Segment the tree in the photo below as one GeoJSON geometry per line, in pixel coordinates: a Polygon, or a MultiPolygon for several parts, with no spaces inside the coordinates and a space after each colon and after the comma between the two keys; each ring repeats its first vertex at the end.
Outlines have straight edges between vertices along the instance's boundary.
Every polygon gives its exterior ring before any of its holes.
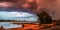
{"type": "Polygon", "coordinates": [[[49,16],[49,14],[44,11],[39,14],[36,15],[40,18],[37,19],[39,20],[41,24],[47,24],[52,23],[52,18],[53,17],[49,16]]]}

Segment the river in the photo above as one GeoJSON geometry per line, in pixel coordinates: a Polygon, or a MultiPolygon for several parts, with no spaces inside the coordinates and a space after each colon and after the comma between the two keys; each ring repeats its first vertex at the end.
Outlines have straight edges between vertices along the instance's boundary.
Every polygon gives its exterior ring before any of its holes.
{"type": "Polygon", "coordinates": [[[22,27],[22,25],[10,24],[13,22],[0,22],[0,27],[3,26],[3,28],[7,29],[11,28],[15,28],[22,27]]]}

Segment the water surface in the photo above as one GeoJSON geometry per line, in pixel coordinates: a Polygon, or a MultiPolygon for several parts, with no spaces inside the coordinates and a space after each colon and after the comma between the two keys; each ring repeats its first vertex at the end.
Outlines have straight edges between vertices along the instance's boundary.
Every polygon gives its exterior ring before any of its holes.
{"type": "Polygon", "coordinates": [[[22,27],[22,25],[12,24],[10,23],[12,22],[0,22],[0,28],[2,25],[5,29],[14,28],[22,27]]]}

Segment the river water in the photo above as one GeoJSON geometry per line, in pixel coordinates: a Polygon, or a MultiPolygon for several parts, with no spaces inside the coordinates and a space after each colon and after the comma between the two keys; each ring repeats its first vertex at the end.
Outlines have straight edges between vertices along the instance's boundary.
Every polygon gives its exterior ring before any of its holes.
{"type": "Polygon", "coordinates": [[[3,28],[7,29],[11,28],[15,28],[22,27],[22,25],[10,24],[13,22],[0,22],[0,27],[3,26],[3,28]]]}

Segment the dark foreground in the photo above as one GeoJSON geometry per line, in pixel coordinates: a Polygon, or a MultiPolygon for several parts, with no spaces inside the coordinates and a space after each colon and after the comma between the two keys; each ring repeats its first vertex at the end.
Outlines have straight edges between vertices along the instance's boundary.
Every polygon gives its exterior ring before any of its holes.
{"type": "Polygon", "coordinates": [[[14,28],[6,29],[2,27],[1,26],[0,30],[60,30],[60,20],[56,21],[54,21],[50,24],[33,24],[35,23],[31,24],[23,24],[25,25],[21,28],[17,27],[19,28],[14,28]]]}

